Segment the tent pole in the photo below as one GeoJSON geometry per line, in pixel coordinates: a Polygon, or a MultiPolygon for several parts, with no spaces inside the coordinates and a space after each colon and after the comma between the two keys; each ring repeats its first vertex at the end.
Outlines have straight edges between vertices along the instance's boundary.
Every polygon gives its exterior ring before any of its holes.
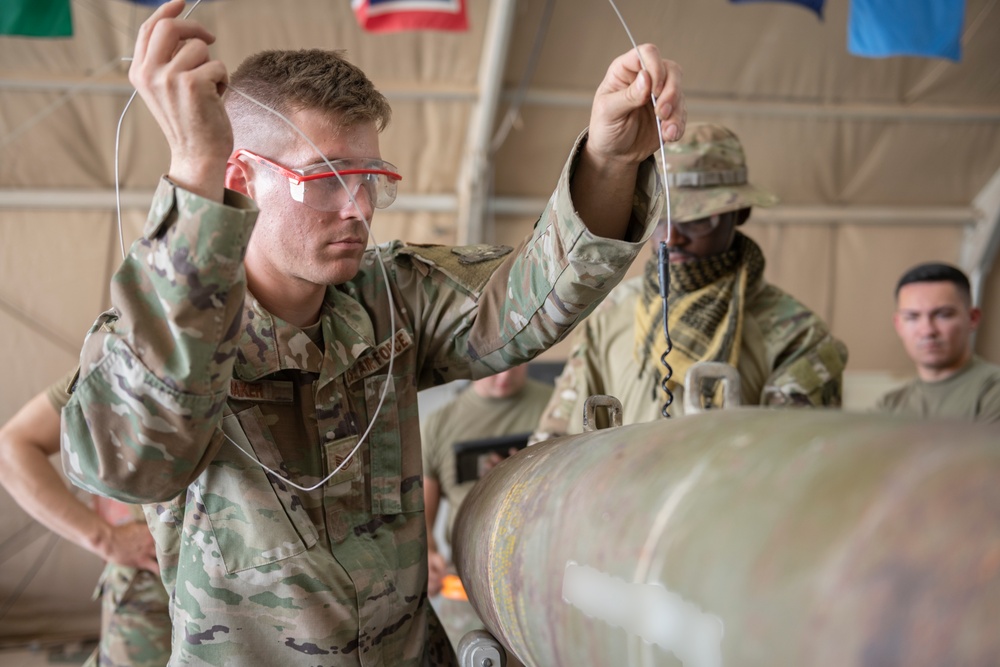
{"type": "Polygon", "coordinates": [[[515,0],[493,0],[490,4],[489,16],[479,68],[479,95],[470,120],[463,162],[457,186],[458,204],[457,244],[471,244],[485,242],[484,223],[486,204],[491,182],[491,171],[489,149],[500,97],[513,23],[515,0]]]}
{"type": "MultiPolygon", "coordinates": [[[[753,224],[782,224],[796,227],[812,225],[847,224],[862,224],[882,226],[965,226],[972,228],[983,223],[982,209],[967,207],[929,206],[879,206],[781,205],[775,208],[755,210],[753,214],[753,224]]],[[[110,189],[17,188],[0,188],[0,211],[9,210],[27,211],[40,210],[115,210],[115,192],[110,189]]],[[[453,214],[458,210],[458,200],[454,194],[400,194],[388,212],[427,212],[453,214]]],[[[540,215],[548,201],[546,197],[494,196],[486,199],[488,209],[497,215],[531,217],[540,215]]],[[[154,195],[153,190],[122,190],[122,209],[148,211],[154,195]]]]}
{"type": "MultiPolygon", "coordinates": [[[[960,262],[963,269],[968,273],[971,286],[973,305],[980,306],[984,303],[983,296],[984,285],[993,268],[1000,244],[1000,170],[998,170],[973,201],[974,208],[981,212],[982,216],[977,224],[967,232],[961,249],[960,262]]],[[[973,338],[973,349],[975,349],[975,338],[973,338]]]]}

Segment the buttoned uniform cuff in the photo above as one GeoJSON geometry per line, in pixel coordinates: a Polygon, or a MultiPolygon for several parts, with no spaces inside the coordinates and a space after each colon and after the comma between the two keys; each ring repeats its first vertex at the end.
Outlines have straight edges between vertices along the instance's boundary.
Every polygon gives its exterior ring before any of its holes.
{"type": "Polygon", "coordinates": [[[229,189],[225,189],[222,203],[195,194],[174,183],[168,176],[163,175],[158,184],[143,231],[143,236],[149,240],[161,235],[176,218],[172,215],[175,211],[179,213],[190,212],[196,213],[202,220],[235,225],[241,223],[252,227],[256,220],[259,210],[254,201],[246,195],[229,189]]]}
{"type": "Polygon", "coordinates": [[[655,159],[650,155],[639,166],[633,198],[629,225],[624,239],[610,239],[593,234],[576,211],[572,198],[570,184],[588,135],[588,130],[584,130],[578,137],[563,169],[549,207],[553,214],[550,218],[558,227],[570,262],[597,265],[603,264],[609,268],[609,273],[617,273],[613,282],[620,280],[628,266],[639,254],[658,223],[665,204],[665,196],[656,169],[655,159]]]}
{"type": "Polygon", "coordinates": [[[610,239],[594,235],[577,213],[572,200],[570,184],[575,173],[581,154],[589,135],[589,129],[585,129],[578,136],[563,169],[554,195],[557,211],[572,211],[572,216],[559,216],[567,225],[568,238],[578,238],[587,241],[598,241],[603,244],[609,243],[626,252],[633,251],[637,254],[649,238],[659,221],[666,201],[665,194],[653,155],[648,156],[639,166],[633,198],[630,220],[624,239],[610,239]]]}

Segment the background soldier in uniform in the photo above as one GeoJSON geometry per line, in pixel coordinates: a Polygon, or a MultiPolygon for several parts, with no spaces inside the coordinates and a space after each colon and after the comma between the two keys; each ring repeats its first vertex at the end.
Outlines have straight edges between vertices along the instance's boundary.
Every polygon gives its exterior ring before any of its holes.
{"type": "MultiPolygon", "coordinates": [[[[688,368],[698,361],[721,361],[739,370],[743,403],[770,405],[839,406],[841,401],[842,373],[848,355],[845,346],[832,336],[821,319],[796,299],[763,280],[765,260],[757,244],[737,230],[750,216],[752,206],[773,206],[777,198],[748,182],[746,163],[740,140],[728,129],[713,124],[692,124],[682,141],[667,147],[666,155],[673,229],[669,246],[669,322],[674,349],[667,358],[674,372],[670,387],[675,397],[669,413],[675,417],[683,413],[683,382],[688,368]]],[[[656,248],[667,235],[667,222],[663,218],[650,240],[654,251],[642,276],[624,282],[578,330],[576,342],[532,442],[582,430],[583,402],[593,394],[612,394],[623,403],[623,424],[657,420],[666,397],[659,385],[664,368],[659,360],[667,345],[663,330],[663,307],[659,287],[656,248]]],[[[596,415],[599,426],[607,425],[607,416],[600,410],[596,415]]]]}
{"type": "Polygon", "coordinates": [[[112,280],[113,310],[97,320],[83,348],[80,377],[63,414],[63,461],[69,475],[86,489],[144,505],[171,603],[174,632],[171,661],[179,664],[392,665],[451,664],[455,658],[427,602],[427,563],[416,390],[453,379],[482,377],[525,362],[561,338],[622,276],[651,233],[663,204],[652,158],[660,128],[669,142],[682,134],[685,120],[677,67],[648,45],[641,47],[647,73],[634,50],[613,61],[595,97],[589,130],[575,145],[549,204],[529,237],[513,252],[494,252],[468,264],[448,248],[384,245],[386,279],[375,251],[366,249],[365,219],[395,197],[396,169],[381,159],[377,134],[389,119],[389,105],[360,70],[330,51],[266,52],[249,57],[233,74],[224,109],[220,91],[228,85],[226,68],[207,54],[212,35],[195,22],[177,19],[183,3],[172,2],[159,8],[140,30],[130,76],[169,140],[172,162],[158,189],[146,229],[112,280]],[[347,179],[342,183],[308,143],[240,91],[287,115],[347,179]],[[659,122],[649,107],[650,93],[657,95],[659,122]]]}
{"type": "MultiPolygon", "coordinates": [[[[463,502],[478,480],[458,481],[455,444],[504,435],[523,435],[525,440],[537,423],[552,393],[553,386],[528,378],[528,365],[521,365],[472,383],[450,401],[421,421],[425,510],[428,534],[428,591],[431,596],[441,595],[437,602],[441,622],[456,647],[466,632],[484,627],[466,597],[461,585],[451,585],[442,592],[442,584],[448,576],[450,585],[460,581],[454,571],[439,548],[433,530],[442,498],[448,501],[444,538],[450,550],[454,521],[463,502]]],[[[481,472],[490,468],[512,452],[483,454],[481,472]]],[[[514,662],[508,655],[508,665],[514,662]]]]}
{"type": "MultiPolygon", "coordinates": [[[[432,596],[438,592],[446,565],[433,537],[432,532],[442,497],[449,503],[445,534],[450,546],[451,532],[459,507],[477,480],[469,480],[461,483],[457,481],[455,445],[461,442],[498,436],[531,433],[552,393],[552,386],[529,378],[527,365],[521,365],[472,383],[450,401],[421,421],[425,509],[428,531],[430,580],[429,591],[432,596]]],[[[504,457],[498,457],[493,464],[504,457]]]]}
{"type": "Polygon", "coordinates": [[[900,388],[887,393],[878,400],[877,409],[895,414],[923,417],[952,417],[991,422],[1000,421],[1000,366],[986,362],[973,353],[972,336],[981,318],[981,311],[972,305],[970,284],[966,275],[956,267],[941,263],[926,263],[910,268],[898,281],[895,292],[897,307],[894,317],[895,328],[908,355],[916,366],[917,378],[900,388]]]}
{"type": "Polygon", "coordinates": [[[108,561],[94,593],[102,599],[100,644],[85,665],[118,665],[134,667],[163,667],[169,661],[171,633],[167,594],[160,580],[153,542],[140,507],[95,496],[95,508],[88,507],[69,490],[48,459],[59,451],[60,411],[69,399],[67,388],[77,374],[75,370],[30,401],[0,429],[0,461],[5,472],[0,481],[22,508],[48,529],[108,561]]]}

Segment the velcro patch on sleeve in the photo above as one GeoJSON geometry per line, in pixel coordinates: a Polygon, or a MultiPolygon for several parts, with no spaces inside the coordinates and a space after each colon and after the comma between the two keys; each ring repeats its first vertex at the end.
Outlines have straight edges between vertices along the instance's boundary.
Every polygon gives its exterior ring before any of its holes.
{"type": "Polygon", "coordinates": [[[401,249],[399,254],[409,256],[443,273],[471,293],[478,293],[496,269],[513,250],[510,246],[478,244],[469,246],[408,245],[401,249]]]}

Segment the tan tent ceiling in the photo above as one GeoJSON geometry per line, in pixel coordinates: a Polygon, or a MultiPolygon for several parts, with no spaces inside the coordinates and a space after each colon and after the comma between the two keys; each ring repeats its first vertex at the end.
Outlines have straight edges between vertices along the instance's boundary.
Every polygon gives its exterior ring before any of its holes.
{"type": "MultiPolygon", "coordinates": [[[[768,259],[767,277],[820,312],[852,350],[849,371],[906,373],[910,366],[891,330],[892,286],[903,268],[931,258],[987,266],[996,242],[1000,192],[1000,0],[967,0],[962,63],[912,58],[869,60],[846,54],[847,0],[828,0],[825,21],[794,5],[775,3],[733,5],[725,0],[617,0],[637,40],[656,43],[683,66],[690,119],[723,123],[741,135],[749,156],[751,179],[782,197],[782,207],[756,212],[745,230],[761,243],[768,259]]],[[[381,152],[405,174],[401,196],[394,209],[378,213],[376,238],[447,243],[465,239],[511,241],[527,231],[548,195],[573,139],[587,122],[590,99],[610,60],[630,45],[607,0],[556,0],[515,125],[493,156],[485,150],[505,111],[519,93],[547,6],[546,0],[470,0],[470,32],[367,35],[356,26],[347,0],[216,0],[199,5],[194,16],[219,36],[213,52],[231,68],[259,48],[344,48],[391,98],[396,116],[384,135],[381,152]],[[482,168],[481,198],[475,197],[476,167],[482,168]]],[[[118,0],[73,0],[75,36],[67,40],[0,39],[0,364],[7,377],[0,385],[0,422],[75,362],[82,338],[98,312],[107,307],[107,283],[120,258],[114,201],[115,128],[131,89],[124,75],[136,28],[150,10],[118,0]]],[[[155,183],[169,162],[164,141],[140,100],[124,118],[119,155],[126,243],[137,236],[155,183]]],[[[55,577],[69,561],[91,572],[75,580],[87,589],[99,565],[67,544],[33,538],[27,516],[11,510],[0,533],[32,544],[8,562],[0,589],[12,591],[31,577],[51,583],[66,597],[78,599],[55,577]]],[[[87,616],[26,589],[18,601],[20,617],[0,623],[0,643],[16,635],[94,631],[53,621],[52,607],[87,616]]],[[[987,270],[982,293],[987,315],[978,340],[980,354],[1000,362],[1000,270],[987,270]]]]}
{"type": "MultiPolygon", "coordinates": [[[[1000,180],[987,188],[1000,167],[1000,11],[998,0],[968,0],[962,63],[917,58],[863,59],[846,53],[847,2],[829,0],[824,21],[795,5],[776,3],[734,5],[722,0],[618,0],[637,40],[654,42],[682,65],[690,119],[720,122],[733,128],[745,141],[752,181],[778,193],[784,205],[756,213],[745,229],[765,247],[769,278],[820,312],[851,348],[851,369],[905,372],[909,366],[891,330],[892,286],[901,270],[922,259],[962,260],[963,241],[978,228],[979,240],[967,245],[967,262],[986,247],[1000,201],[1000,180]]],[[[362,66],[394,103],[394,120],[383,136],[382,153],[405,174],[399,203],[376,218],[376,238],[448,243],[460,239],[511,240],[526,232],[551,188],[573,138],[587,124],[589,101],[610,60],[630,45],[607,0],[557,0],[515,125],[494,157],[481,224],[456,194],[470,154],[470,123],[482,122],[491,136],[522,81],[546,5],[543,0],[470,0],[470,32],[367,35],[354,22],[347,0],[219,0],[200,4],[194,15],[218,34],[214,53],[232,68],[245,56],[262,48],[337,47],[362,66]],[[484,57],[504,62],[496,111],[476,105],[491,97],[484,57]]],[[[113,207],[115,128],[130,91],[124,72],[135,29],[150,10],[117,0],[75,0],[75,37],[65,40],[0,39],[0,325],[3,366],[14,381],[0,385],[0,421],[72,363],[87,327],[107,303],[107,280],[120,258],[113,207]]],[[[164,141],[140,100],[124,118],[119,156],[127,242],[137,236],[151,192],[168,162],[164,141]]],[[[978,344],[985,356],[1000,360],[1000,271],[988,274],[983,293],[989,310],[978,344]]]]}

